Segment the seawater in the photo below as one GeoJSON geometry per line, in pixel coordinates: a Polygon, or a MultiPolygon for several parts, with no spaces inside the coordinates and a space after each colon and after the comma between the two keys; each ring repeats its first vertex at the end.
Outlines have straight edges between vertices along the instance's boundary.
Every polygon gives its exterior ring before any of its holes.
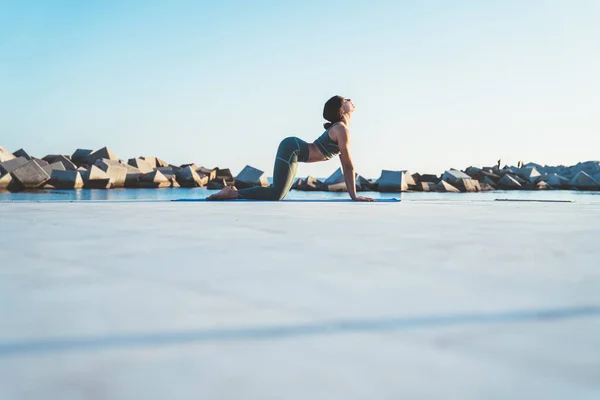
{"type": "MultiPolygon", "coordinates": [[[[25,201],[26,202],[85,201],[166,201],[185,198],[203,198],[218,191],[204,188],[163,188],[161,189],[113,189],[105,190],[93,189],[71,190],[50,190],[30,191],[13,193],[0,190],[0,203],[25,201]]],[[[389,193],[367,192],[359,192],[359,195],[376,198],[398,198],[408,201],[412,200],[425,201],[481,201],[514,200],[570,201],[580,203],[600,203],[600,192],[580,191],[490,191],[477,193],[444,193],[422,192],[389,193]]],[[[308,192],[292,190],[287,194],[286,199],[333,199],[348,198],[348,194],[343,192],[308,192]]]]}

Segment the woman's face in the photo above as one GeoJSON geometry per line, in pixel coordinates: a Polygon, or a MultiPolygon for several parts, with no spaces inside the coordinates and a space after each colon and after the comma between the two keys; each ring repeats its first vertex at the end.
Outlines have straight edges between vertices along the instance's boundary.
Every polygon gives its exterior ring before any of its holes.
{"type": "Polygon", "coordinates": [[[355,107],[351,100],[352,99],[348,99],[344,98],[342,106],[342,110],[344,114],[351,114],[355,109],[355,107]]]}

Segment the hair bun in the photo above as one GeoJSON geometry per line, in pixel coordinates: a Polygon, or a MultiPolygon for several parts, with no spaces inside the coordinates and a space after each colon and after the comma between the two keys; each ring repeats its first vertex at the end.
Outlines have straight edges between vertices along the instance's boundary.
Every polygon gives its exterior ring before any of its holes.
{"type": "Polygon", "coordinates": [[[323,119],[330,122],[324,124],[325,129],[329,129],[334,123],[342,120],[343,116],[343,112],[342,107],[343,107],[344,99],[342,96],[336,95],[329,99],[325,104],[323,110],[323,119]]]}

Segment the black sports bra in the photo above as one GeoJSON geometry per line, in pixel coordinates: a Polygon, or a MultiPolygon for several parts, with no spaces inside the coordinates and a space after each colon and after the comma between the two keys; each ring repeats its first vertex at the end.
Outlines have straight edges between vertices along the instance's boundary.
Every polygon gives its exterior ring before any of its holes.
{"type": "Polygon", "coordinates": [[[327,129],[321,136],[317,138],[314,142],[326,158],[326,159],[330,159],[341,153],[337,143],[330,138],[329,134],[327,129]]]}

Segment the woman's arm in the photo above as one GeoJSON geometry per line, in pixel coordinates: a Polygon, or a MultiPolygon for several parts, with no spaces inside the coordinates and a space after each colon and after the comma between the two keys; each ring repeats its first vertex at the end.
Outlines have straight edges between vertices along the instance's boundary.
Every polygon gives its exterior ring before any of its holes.
{"type": "Polygon", "coordinates": [[[345,126],[338,125],[336,134],[338,146],[340,150],[340,159],[344,177],[348,192],[352,200],[363,201],[373,201],[373,199],[368,198],[357,195],[355,177],[355,172],[350,151],[350,142],[349,133],[345,126]]]}

